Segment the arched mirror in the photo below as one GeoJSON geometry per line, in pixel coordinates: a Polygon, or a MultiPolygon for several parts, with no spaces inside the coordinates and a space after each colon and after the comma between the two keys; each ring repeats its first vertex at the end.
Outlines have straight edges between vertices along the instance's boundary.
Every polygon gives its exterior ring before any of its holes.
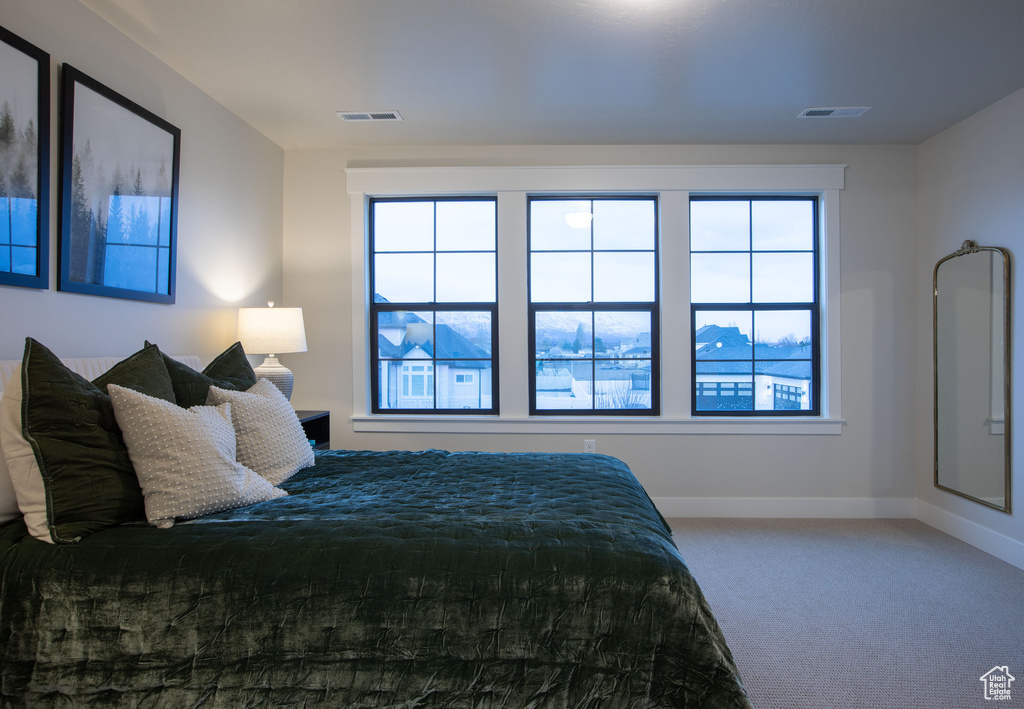
{"type": "Polygon", "coordinates": [[[967,239],[959,250],[939,260],[934,271],[935,486],[1009,514],[1011,501],[1010,434],[1011,411],[1010,330],[1010,254],[1005,248],[981,246],[967,239]]]}

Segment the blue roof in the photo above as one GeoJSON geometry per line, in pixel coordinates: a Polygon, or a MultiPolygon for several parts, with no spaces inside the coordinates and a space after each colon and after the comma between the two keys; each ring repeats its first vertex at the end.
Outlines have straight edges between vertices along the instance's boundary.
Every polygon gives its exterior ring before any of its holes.
{"type": "MultiPolygon", "coordinates": [[[[436,360],[456,360],[448,363],[451,367],[481,369],[491,367],[490,354],[474,344],[448,325],[438,324],[431,328],[429,324],[417,317],[419,327],[407,327],[404,340],[401,344],[395,345],[382,335],[378,336],[378,352],[381,359],[404,359],[416,346],[436,360]]],[[[405,323],[412,324],[412,320],[405,323]]]]}
{"type": "Polygon", "coordinates": [[[377,316],[378,328],[400,327],[404,327],[412,323],[423,323],[427,322],[414,313],[407,311],[379,311],[377,316]]]}
{"type": "Polygon", "coordinates": [[[711,343],[722,342],[724,346],[741,346],[745,345],[749,346],[750,341],[748,336],[740,332],[739,328],[735,326],[724,327],[716,325],[706,325],[699,329],[695,334],[695,342],[700,343],[711,343]]]}
{"type": "Polygon", "coordinates": [[[711,374],[752,375],[752,367],[756,366],[757,374],[807,380],[811,378],[811,346],[778,347],[766,345],[722,347],[710,344],[699,349],[696,354],[698,365],[698,374],[711,374]],[[756,354],[756,361],[751,361],[756,354]]]}

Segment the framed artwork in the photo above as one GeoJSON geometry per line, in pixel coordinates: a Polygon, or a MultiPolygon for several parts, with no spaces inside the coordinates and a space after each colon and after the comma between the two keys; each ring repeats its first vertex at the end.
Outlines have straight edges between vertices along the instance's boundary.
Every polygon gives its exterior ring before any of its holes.
{"type": "Polygon", "coordinates": [[[45,289],[49,284],[49,161],[50,55],[0,26],[0,28],[0,121],[0,284],[45,289]]]}
{"type": "Polygon", "coordinates": [[[176,234],[180,133],[176,127],[65,63],[62,78],[60,249],[58,262],[59,287],[61,291],[173,304],[175,300],[176,234]]]}

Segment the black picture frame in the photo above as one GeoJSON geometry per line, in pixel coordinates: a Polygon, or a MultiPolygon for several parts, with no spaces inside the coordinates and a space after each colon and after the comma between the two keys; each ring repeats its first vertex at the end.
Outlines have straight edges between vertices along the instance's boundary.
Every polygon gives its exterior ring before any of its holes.
{"type": "Polygon", "coordinates": [[[0,285],[45,289],[49,287],[50,55],[4,28],[0,27],[0,109],[0,285]]]}
{"type": "Polygon", "coordinates": [[[180,129],[66,63],[62,69],[62,84],[60,212],[59,291],[170,304],[175,303],[176,244],[180,137],[180,129]]]}

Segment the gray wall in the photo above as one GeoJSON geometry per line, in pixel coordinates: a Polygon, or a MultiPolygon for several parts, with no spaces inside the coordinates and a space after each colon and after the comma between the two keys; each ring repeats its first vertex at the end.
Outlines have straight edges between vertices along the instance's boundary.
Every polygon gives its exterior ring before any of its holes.
{"type": "MultiPolygon", "coordinates": [[[[1024,90],[1020,90],[919,146],[920,204],[916,298],[918,307],[917,440],[916,494],[920,501],[920,517],[927,522],[1024,566],[1024,480],[1019,473],[1024,455],[1024,428],[1018,423],[1012,430],[1013,469],[1012,516],[995,511],[933,487],[932,408],[932,273],[936,261],[958,249],[964,239],[972,239],[983,245],[1008,247],[1012,254],[1015,273],[1024,257],[1024,90]],[[1001,548],[1011,548],[1011,554],[1000,553],[1001,548]]],[[[1024,413],[1024,385],[1020,374],[1024,369],[1024,350],[1017,335],[1012,350],[1015,387],[1011,406],[1019,422],[1024,413]]],[[[1024,333],[1024,307],[1019,280],[1012,276],[1011,333],[1024,333]]]]}
{"type": "Polygon", "coordinates": [[[285,158],[285,294],[289,305],[302,305],[309,331],[309,352],[282,358],[296,373],[294,404],[331,409],[333,446],[347,448],[421,448],[580,451],[583,436],[551,434],[411,434],[353,433],[352,423],[352,341],[351,240],[363,235],[350,233],[350,214],[344,168],[348,165],[482,165],[847,164],[846,189],[841,193],[842,391],[845,425],[842,435],[609,435],[598,440],[599,451],[625,459],[652,496],[699,513],[702,505],[739,514],[789,514],[828,515],[886,513],[913,516],[915,388],[916,147],[786,146],[537,146],[533,147],[474,147],[288,151],[285,158]]]}
{"type": "Polygon", "coordinates": [[[25,336],[31,335],[62,356],[126,355],[138,350],[147,338],[173,353],[199,354],[207,360],[234,341],[238,306],[262,305],[281,296],[282,205],[284,152],[278,147],[81,4],[72,0],[0,0],[0,20],[4,27],[51,54],[51,139],[50,290],[42,291],[0,286],[0,359],[21,358],[25,336]],[[180,199],[178,215],[177,304],[161,305],[57,292],[56,260],[59,163],[59,66],[66,62],[181,129],[180,199]]]}

